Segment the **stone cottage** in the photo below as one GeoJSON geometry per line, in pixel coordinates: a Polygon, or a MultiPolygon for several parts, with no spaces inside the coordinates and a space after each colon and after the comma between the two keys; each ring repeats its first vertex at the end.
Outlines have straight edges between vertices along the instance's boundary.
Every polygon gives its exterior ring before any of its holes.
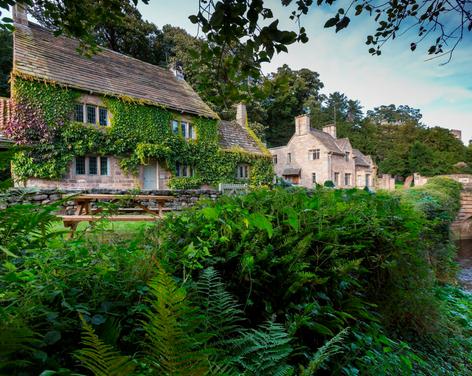
{"type": "Polygon", "coordinates": [[[332,181],[336,187],[345,188],[360,187],[358,188],[372,187],[376,169],[375,165],[371,157],[365,155],[353,147],[347,138],[338,139],[336,133],[336,125],[329,125],[320,130],[311,128],[309,115],[301,115],[295,118],[295,133],[286,145],[269,149],[272,155],[274,168],[277,176],[289,181],[293,184],[311,188],[315,184],[323,184],[327,181],[332,181]]]}
{"type": "Polygon", "coordinates": [[[11,140],[29,147],[14,158],[13,171],[17,185],[45,188],[88,189],[94,188],[141,189],[196,188],[224,182],[244,182],[263,184],[271,181],[273,174],[269,152],[248,128],[245,107],[241,104],[238,109],[238,119],[233,121],[221,121],[218,116],[185,81],[181,72],[152,65],[105,48],[89,58],[78,53],[79,41],[62,36],[55,37],[52,32],[27,20],[26,13],[20,6],[15,6],[13,14],[15,22],[12,77],[11,119],[4,124],[2,132],[11,140]]]}

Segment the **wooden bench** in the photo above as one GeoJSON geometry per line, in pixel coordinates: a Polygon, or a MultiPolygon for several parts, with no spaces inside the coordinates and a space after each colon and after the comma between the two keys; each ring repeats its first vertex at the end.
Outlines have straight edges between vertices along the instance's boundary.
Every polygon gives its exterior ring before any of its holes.
{"type": "Polygon", "coordinates": [[[75,215],[58,215],[63,220],[64,226],[70,228],[72,237],[79,223],[85,221],[90,223],[104,219],[111,221],[154,221],[159,218],[163,218],[164,212],[173,210],[169,208],[164,208],[165,203],[174,200],[173,196],[137,195],[101,194],[79,194],[81,195],[72,196],[71,200],[75,201],[76,207],[75,215]],[[147,214],[128,215],[130,214],[120,215],[99,215],[104,212],[104,208],[100,208],[92,209],[91,204],[94,201],[107,201],[111,203],[130,202],[134,204],[135,208],[117,208],[117,212],[124,211],[142,211],[147,214]],[[156,202],[157,207],[148,207],[142,204],[141,201],[152,201],[156,202]]]}

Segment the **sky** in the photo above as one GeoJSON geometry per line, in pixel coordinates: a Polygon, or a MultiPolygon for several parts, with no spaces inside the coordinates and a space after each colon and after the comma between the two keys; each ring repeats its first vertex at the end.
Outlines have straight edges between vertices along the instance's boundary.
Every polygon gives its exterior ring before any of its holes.
{"type": "MultiPolygon", "coordinates": [[[[293,69],[308,68],[318,72],[325,87],[323,93],[339,91],[351,98],[359,100],[365,111],[384,104],[404,104],[420,109],[423,115],[423,122],[429,126],[439,126],[452,129],[460,129],[463,133],[463,141],[467,143],[472,137],[472,33],[456,50],[452,61],[445,65],[440,65],[444,60],[425,61],[430,57],[425,53],[427,46],[414,52],[408,49],[413,35],[406,35],[385,46],[380,57],[371,57],[365,44],[366,36],[374,31],[374,22],[368,17],[352,17],[351,26],[337,34],[331,29],[324,29],[323,25],[335,12],[334,8],[322,8],[313,7],[307,16],[302,19],[302,26],[306,27],[309,42],[305,44],[294,44],[288,47],[288,53],[282,53],[274,57],[271,63],[263,66],[264,73],[275,71],[280,65],[287,64],[293,69]]],[[[198,0],[173,0],[171,1],[151,1],[149,5],[139,5],[143,17],[161,27],[166,24],[184,27],[191,35],[197,35],[197,28],[188,19],[188,15],[197,13],[198,0]]],[[[289,11],[280,4],[281,0],[266,0],[265,5],[273,9],[275,17],[280,18],[282,26],[293,29],[297,26],[288,18],[289,11]]]]}
{"type": "MultiPolygon", "coordinates": [[[[430,57],[424,52],[429,45],[419,46],[415,52],[410,51],[409,46],[414,35],[405,35],[384,47],[381,56],[371,57],[365,44],[366,36],[374,31],[374,22],[368,17],[351,17],[351,23],[349,27],[337,34],[331,29],[324,29],[323,25],[335,12],[335,7],[311,7],[309,14],[302,19],[302,26],[306,27],[309,42],[305,44],[294,44],[288,47],[288,53],[277,54],[271,62],[262,66],[265,74],[272,72],[285,63],[292,69],[307,68],[318,72],[325,86],[322,92],[326,94],[336,91],[342,92],[350,98],[359,100],[365,111],[384,104],[407,105],[421,110],[425,125],[463,130],[462,140],[467,143],[472,137],[472,33],[468,33],[467,37],[457,49],[451,62],[445,65],[440,65],[444,60],[426,60],[430,57]]],[[[197,27],[188,20],[188,15],[195,14],[198,9],[198,0],[151,0],[148,5],[140,3],[139,7],[144,19],[154,22],[160,28],[166,24],[183,27],[192,35],[197,35],[197,27]]],[[[296,29],[296,25],[289,18],[289,9],[281,6],[281,0],[265,0],[265,5],[273,9],[275,17],[281,19],[281,27],[296,29]]]]}

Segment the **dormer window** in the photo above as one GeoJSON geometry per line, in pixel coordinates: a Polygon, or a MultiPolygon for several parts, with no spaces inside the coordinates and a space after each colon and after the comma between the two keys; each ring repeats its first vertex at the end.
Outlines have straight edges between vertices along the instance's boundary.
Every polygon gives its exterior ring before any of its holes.
{"type": "Polygon", "coordinates": [[[99,106],[91,104],[81,103],[75,104],[74,120],[78,122],[83,123],[94,125],[107,126],[108,124],[108,110],[104,107],[99,106]]]}
{"type": "Polygon", "coordinates": [[[179,136],[183,137],[185,139],[196,139],[196,133],[194,128],[192,124],[186,121],[171,120],[171,129],[173,134],[179,136]]]}

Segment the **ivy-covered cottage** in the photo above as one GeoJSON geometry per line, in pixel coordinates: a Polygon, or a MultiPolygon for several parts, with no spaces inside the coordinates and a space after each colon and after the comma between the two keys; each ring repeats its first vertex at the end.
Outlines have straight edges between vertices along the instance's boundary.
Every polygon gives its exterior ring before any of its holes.
{"type": "MultiPolygon", "coordinates": [[[[287,145],[270,149],[272,156],[275,170],[277,175],[297,185],[311,187],[315,184],[323,184],[327,181],[332,181],[336,187],[345,188],[356,188],[373,187],[376,173],[376,167],[371,157],[365,155],[353,147],[348,138],[337,138],[336,125],[329,125],[320,130],[311,128],[309,115],[301,115],[295,118],[295,132],[287,145]]],[[[379,187],[384,188],[383,183],[379,187]]]]}
{"type": "Polygon", "coordinates": [[[7,137],[26,148],[14,157],[13,171],[17,184],[46,188],[88,189],[92,188],[143,189],[193,188],[225,182],[247,182],[257,185],[271,182],[273,177],[270,154],[248,127],[244,105],[239,105],[237,121],[222,121],[182,78],[181,74],[105,49],[89,58],[78,54],[79,41],[65,37],[56,37],[49,31],[29,21],[21,8],[16,8],[14,14],[15,21],[14,44],[14,64],[12,74],[12,116],[3,131],[7,137]]]}

